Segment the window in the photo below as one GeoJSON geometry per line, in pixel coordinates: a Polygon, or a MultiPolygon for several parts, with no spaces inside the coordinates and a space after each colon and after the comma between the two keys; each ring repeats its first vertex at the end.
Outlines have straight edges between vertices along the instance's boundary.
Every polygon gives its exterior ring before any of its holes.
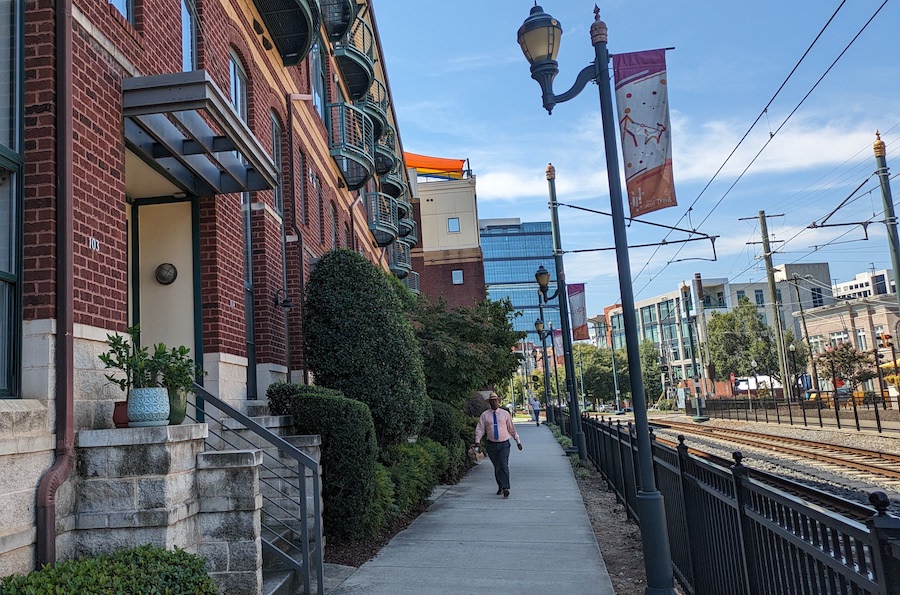
{"type": "Polygon", "coordinates": [[[746,295],[744,290],[738,290],[736,295],[737,297],[737,301],[739,304],[742,300],[746,298],[746,295]]]}
{"type": "Polygon", "coordinates": [[[303,172],[301,176],[301,219],[303,225],[308,225],[308,195],[311,184],[312,176],[312,170],[308,166],[307,156],[301,151],[299,155],[300,171],[303,172]]]}
{"type": "Polygon", "coordinates": [[[19,29],[19,15],[18,6],[24,8],[25,4],[12,0],[0,0],[0,144],[15,151],[19,150],[18,135],[20,129],[18,123],[19,119],[18,115],[21,108],[21,90],[19,82],[19,76],[23,70],[18,66],[21,57],[20,52],[21,35],[19,29]]]}
{"type": "Polygon", "coordinates": [[[249,118],[248,101],[248,80],[245,69],[237,55],[232,51],[230,57],[230,97],[235,110],[243,122],[247,123],[249,118]]]}
{"type": "Polygon", "coordinates": [[[448,233],[460,233],[460,221],[458,217],[452,217],[448,219],[448,233]]]}
{"type": "Polygon", "coordinates": [[[4,166],[4,162],[0,158],[0,239],[0,295],[0,397],[13,395],[17,366],[18,308],[18,256],[20,233],[18,222],[18,213],[20,206],[18,176],[4,166]]]}
{"type": "Polygon", "coordinates": [[[815,336],[809,337],[809,340],[811,351],[815,354],[824,352],[825,346],[824,337],[821,335],[817,335],[815,336]]]}
{"type": "Polygon", "coordinates": [[[463,285],[463,270],[458,269],[456,270],[452,270],[451,277],[452,275],[452,284],[457,285],[463,285]]]}
{"type": "Polygon", "coordinates": [[[187,72],[197,70],[197,35],[198,21],[195,0],[181,0],[181,17],[182,59],[182,68],[183,72],[187,72]]]}
{"type": "Polygon", "coordinates": [[[130,23],[133,23],[133,4],[132,0],[110,0],[110,4],[130,23]]]}
{"type": "Polygon", "coordinates": [[[336,208],[333,202],[330,205],[331,238],[331,245],[333,249],[339,248],[338,225],[338,217],[337,213],[336,208]]]}
{"type": "Polygon", "coordinates": [[[274,209],[279,215],[283,215],[284,211],[284,201],[282,171],[283,167],[282,154],[282,132],[280,124],[275,114],[271,113],[271,120],[272,148],[273,162],[276,173],[276,181],[274,189],[274,209]]]}
{"type": "Polygon", "coordinates": [[[848,332],[845,330],[838,332],[833,332],[829,334],[829,341],[831,345],[838,345],[849,342],[849,337],[848,332]]]}
{"type": "Polygon", "coordinates": [[[319,236],[320,244],[325,244],[325,224],[324,201],[323,190],[320,179],[317,174],[314,178],[314,185],[313,187],[317,197],[319,226],[319,236]]]}
{"type": "Polygon", "coordinates": [[[867,350],[867,342],[866,331],[863,329],[857,329],[856,333],[857,335],[857,349],[862,350],[867,350]]]}
{"type": "Polygon", "coordinates": [[[811,288],[812,297],[812,301],[813,307],[818,307],[824,305],[823,293],[822,288],[816,287],[811,288]]]}
{"type": "Polygon", "coordinates": [[[760,289],[754,290],[755,302],[757,307],[761,307],[765,306],[764,292],[760,289]]]}
{"type": "Polygon", "coordinates": [[[327,98],[327,93],[325,63],[322,56],[322,51],[321,44],[317,42],[312,48],[310,52],[310,73],[311,78],[310,85],[312,92],[312,100],[313,104],[323,121],[325,120],[325,110],[327,98]]]}

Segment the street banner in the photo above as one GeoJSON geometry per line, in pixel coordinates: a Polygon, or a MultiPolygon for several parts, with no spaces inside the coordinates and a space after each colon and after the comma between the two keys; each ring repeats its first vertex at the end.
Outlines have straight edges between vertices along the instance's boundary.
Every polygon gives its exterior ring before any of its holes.
{"type": "Polygon", "coordinates": [[[574,341],[590,339],[586,314],[585,295],[585,288],[584,284],[569,284],[567,288],[569,303],[570,316],[574,341]]]}
{"type": "Polygon", "coordinates": [[[563,339],[562,329],[553,329],[553,343],[554,357],[559,357],[564,354],[563,339]]]}
{"type": "Polygon", "coordinates": [[[631,217],[635,217],[661,209],[677,205],[674,188],[671,153],[671,129],[667,93],[667,79],[664,49],[613,55],[613,62],[616,92],[616,100],[621,136],[626,185],[631,217]]]}

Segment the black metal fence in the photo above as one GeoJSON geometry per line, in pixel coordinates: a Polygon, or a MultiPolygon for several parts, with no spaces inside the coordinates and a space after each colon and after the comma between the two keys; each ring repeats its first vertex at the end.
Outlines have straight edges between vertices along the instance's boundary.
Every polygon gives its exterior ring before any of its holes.
{"type": "MultiPolygon", "coordinates": [[[[812,393],[809,398],[787,400],[783,399],[747,397],[741,398],[710,398],[705,400],[702,413],[714,418],[817,427],[830,427],[842,429],[870,430],[887,433],[900,433],[900,413],[891,397],[879,397],[874,393],[837,399],[829,392],[812,393]]],[[[692,399],[686,401],[685,413],[694,415],[692,399]]]]}
{"type": "MultiPolygon", "coordinates": [[[[679,447],[671,448],[652,440],[655,479],[665,501],[668,537],[676,576],[686,594],[700,595],[900,595],[900,519],[886,514],[890,501],[883,492],[874,492],[869,498],[874,507],[873,515],[864,524],[818,507],[747,476],[749,469],[742,464],[740,453],[735,453],[735,463],[729,469],[692,456],[681,438],[679,447]]],[[[589,458],[625,508],[628,517],[640,522],[637,494],[640,489],[636,437],[631,424],[582,417],[589,458]]],[[[567,412],[556,410],[561,429],[567,434],[567,412]]]]}

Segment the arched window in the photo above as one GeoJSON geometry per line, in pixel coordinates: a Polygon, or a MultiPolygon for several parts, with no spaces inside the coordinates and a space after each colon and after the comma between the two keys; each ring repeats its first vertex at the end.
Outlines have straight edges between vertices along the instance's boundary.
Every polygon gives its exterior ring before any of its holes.
{"type": "Polygon", "coordinates": [[[270,115],[271,124],[272,150],[273,162],[276,173],[276,181],[274,189],[274,209],[279,215],[283,215],[284,211],[284,200],[282,170],[283,166],[282,155],[282,129],[276,114],[273,111],[270,115]]]}
{"type": "Polygon", "coordinates": [[[334,203],[332,202],[330,205],[331,236],[331,244],[333,249],[339,248],[338,224],[338,220],[337,211],[334,203]]]}

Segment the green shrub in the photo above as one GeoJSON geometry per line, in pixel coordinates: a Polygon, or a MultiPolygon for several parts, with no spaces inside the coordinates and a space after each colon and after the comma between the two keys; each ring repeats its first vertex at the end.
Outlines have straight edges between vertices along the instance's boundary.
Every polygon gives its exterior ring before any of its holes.
{"type": "Polygon", "coordinates": [[[338,391],[311,386],[277,383],[270,386],[267,392],[270,411],[273,415],[293,415],[294,431],[300,434],[317,434],[321,436],[321,454],[324,531],[327,537],[352,541],[373,537],[381,527],[375,528],[369,519],[375,505],[377,446],[373,421],[368,408],[364,403],[343,397],[338,391]]]}
{"type": "Polygon", "coordinates": [[[399,514],[394,501],[394,487],[387,469],[379,462],[375,462],[374,491],[371,512],[367,519],[367,529],[370,535],[376,535],[399,514]]]}
{"type": "Polygon", "coordinates": [[[426,413],[425,375],[421,356],[411,323],[407,319],[400,300],[383,271],[355,252],[347,250],[335,250],[322,257],[311,272],[306,288],[304,308],[304,339],[305,359],[318,384],[339,390],[347,397],[368,404],[375,425],[377,441],[382,446],[401,442],[420,432],[426,413]]]}
{"type": "Polygon", "coordinates": [[[436,483],[441,482],[451,474],[450,463],[450,456],[447,447],[437,442],[426,437],[422,437],[416,442],[425,448],[431,456],[433,461],[433,474],[436,483]]]}
{"type": "Polygon", "coordinates": [[[118,551],[110,555],[78,559],[42,568],[23,576],[12,576],[0,579],[0,591],[5,595],[26,595],[38,594],[57,595],[80,593],[101,595],[112,594],[179,594],[214,595],[218,592],[214,583],[204,568],[205,559],[177,548],[172,551],[147,545],[131,549],[118,551]]]}
{"type": "Polygon", "coordinates": [[[384,463],[394,486],[394,501],[399,515],[404,515],[411,511],[414,507],[428,497],[437,483],[433,457],[426,447],[417,443],[413,444],[405,443],[390,446],[383,454],[384,463]]]}
{"type": "Polygon", "coordinates": [[[569,437],[560,435],[560,436],[558,440],[563,449],[567,449],[573,445],[572,441],[569,437]]]}

